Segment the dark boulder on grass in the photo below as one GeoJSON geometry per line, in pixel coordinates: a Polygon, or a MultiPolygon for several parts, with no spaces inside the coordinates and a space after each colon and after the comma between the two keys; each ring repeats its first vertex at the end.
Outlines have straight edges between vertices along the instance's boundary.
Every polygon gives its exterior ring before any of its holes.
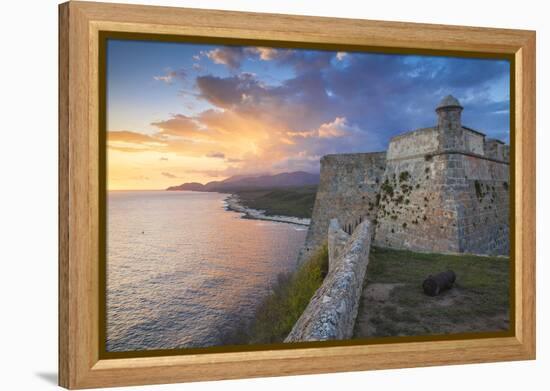
{"type": "Polygon", "coordinates": [[[451,289],[456,279],[455,273],[451,270],[442,272],[435,275],[431,275],[426,278],[423,283],[423,289],[425,294],[431,296],[436,296],[447,289],[451,289]]]}

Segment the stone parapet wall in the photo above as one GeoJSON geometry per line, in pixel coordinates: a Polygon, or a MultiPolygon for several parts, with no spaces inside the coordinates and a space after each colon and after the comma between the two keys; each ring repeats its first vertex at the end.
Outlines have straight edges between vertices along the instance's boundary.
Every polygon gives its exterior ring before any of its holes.
{"type": "Polygon", "coordinates": [[[485,141],[484,148],[485,156],[494,159],[509,162],[509,146],[505,144],[499,140],[493,139],[488,139],[485,141]]]}
{"type": "Polygon", "coordinates": [[[333,220],[328,240],[329,246],[329,254],[338,254],[335,260],[329,260],[330,269],[322,285],[317,291],[285,340],[287,342],[319,341],[351,338],[357,315],[362,288],[368,264],[372,233],[370,224],[367,220],[359,224],[345,245],[341,249],[342,239],[346,234],[340,229],[339,231],[333,220]],[[331,245],[338,247],[331,249],[331,245]]]}
{"type": "Polygon", "coordinates": [[[400,159],[436,152],[439,146],[438,132],[437,128],[432,127],[418,130],[393,137],[389,145],[387,153],[387,160],[400,159]]]}
{"type": "Polygon", "coordinates": [[[328,232],[328,253],[329,261],[328,270],[329,272],[335,268],[336,262],[338,258],[342,253],[346,245],[349,240],[350,234],[343,231],[339,224],[337,219],[331,219],[330,222],[328,232]]]}
{"type": "Polygon", "coordinates": [[[480,155],[484,155],[485,153],[484,147],[485,141],[485,136],[476,132],[469,131],[468,129],[464,129],[465,143],[465,151],[468,152],[480,155]]]}

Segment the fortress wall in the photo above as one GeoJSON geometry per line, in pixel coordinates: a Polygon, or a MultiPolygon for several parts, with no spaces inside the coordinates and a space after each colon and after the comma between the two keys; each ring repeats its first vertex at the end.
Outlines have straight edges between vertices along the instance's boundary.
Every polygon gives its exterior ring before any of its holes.
{"type": "Polygon", "coordinates": [[[503,153],[503,157],[502,160],[506,162],[509,162],[510,160],[510,146],[508,145],[504,145],[502,153],[503,153]]]}
{"type": "Polygon", "coordinates": [[[450,181],[444,172],[455,164],[448,159],[453,155],[435,155],[430,161],[423,157],[409,159],[388,161],[380,192],[380,198],[374,244],[378,246],[425,252],[459,252],[458,241],[457,214],[456,205],[453,198],[449,196],[452,187],[456,186],[455,180],[450,181]]]}
{"type": "Polygon", "coordinates": [[[508,255],[510,250],[509,233],[509,164],[495,162],[468,156],[461,156],[466,179],[466,188],[456,190],[455,197],[458,208],[459,247],[461,252],[498,255],[508,255]]]}
{"type": "Polygon", "coordinates": [[[460,252],[483,254],[509,254],[509,242],[508,221],[509,217],[508,168],[507,164],[461,154],[449,153],[434,156],[428,160],[420,158],[388,161],[380,192],[381,193],[374,244],[379,246],[425,252],[455,253],[460,252]]]}
{"type": "Polygon", "coordinates": [[[484,155],[484,141],[485,137],[481,135],[471,131],[465,130],[465,141],[466,151],[480,155],[484,155]]]}
{"type": "Polygon", "coordinates": [[[392,138],[388,149],[387,156],[387,160],[417,156],[436,151],[438,147],[437,128],[425,128],[392,138]]]}
{"type": "MultiPolygon", "coordinates": [[[[369,221],[368,220],[361,223],[355,230],[343,248],[338,249],[336,259],[329,260],[331,267],[321,286],[315,293],[304,311],[285,340],[287,342],[319,341],[338,339],[348,339],[352,337],[353,332],[369,258],[370,247],[372,234],[369,221]]],[[[335,226],[335,230],[331,233],[341,237],[346,234],[342,231],[338,232],[335,226]]],[[[328,242],[340,247],[340,239],[334,241],[329,238],[328,242]]],[[[335,249],[329,249],[329,253],[335,254],[335,249]]]]}
{"type": "Polygon", "coordinates": [[[385,167],[385,152],[378,153],[367,153],[326,155],[321,160],[321,169],[320,182],[316,196],[311,221],[306,238],[305,244],[298,257],[298,262],[301,263],[317,250],[327,239],[327,235],[330,219],[337,218],[346,233],[351,233],[356,226],[366,219],[374,219],[376,215],[377,193],[385,167]]]}
{"type": "Polygon", "coordinates": [[[509,146],[496,139],[487,139],[484,145],[484,151],[485,151],[484,155],[493,159],[502,160],[508,162],[509,160],[509,146]]]}

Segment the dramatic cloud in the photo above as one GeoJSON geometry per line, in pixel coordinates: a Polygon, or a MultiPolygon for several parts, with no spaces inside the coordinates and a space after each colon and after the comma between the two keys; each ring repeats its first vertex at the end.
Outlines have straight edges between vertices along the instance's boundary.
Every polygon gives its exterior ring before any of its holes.
{"type": "Polygon", "coordinates": [[[318,133],[320,138],[329,138],[340,137],[350,135],[354,132],[359,132],[360,130],[356,127],[352,127],[348,126],[346,122],[346,118],[342,117],[337,117],[334,121],[330,123],[322,124],[319,129],[318,133]]]}
{"type": "Polygon", "coordinates": [[[204,53],[207,58],[211,59],[215,63],[225,65],[231,69],[235,70],[239,68],[241,64],[245,57],[245,53],[243,47],[236,47],[226,46],[224,47],[217,48],[204,53]]]}
{"type": "Polygon", "coordinates": [[[216,106],[222,108],[228,108],[242,101],[247,96],[246,92],[252,90],[255,80],[246,75],[242,75],[224,78],[209,75],[196,78],[196,83],[200,93],[199,96],[216,106]]]}
{"type": "Polygon", "coordinates": [[[139,144],[158,141],[156,139],[148,135],[140,133],[129,131],[112,131],[108,133],[108,141],[112,141],[114,142],[119,141],[139,144]]]}
{"type": "Polygon", "coordinates": [[[266,61],[275,61],[273,60],[281,61],[290,58],[296,51],[289,49],[280,49],[265,47],[249,47],[245,49],[245,53],[249,55],[253,60],[256,56],[259,60],[266,61]]]}
{"type": "Polygon", "coordinates": [[[315,130],[296,132],[286,132],[290,137],[305,138],[315,137],[322,138],[332,138],[348,136],[352,136],[356,132],[361,132],[357,127],[350,127],[347,123],[346,117],[336,117],[332,122],[320,124],[322,125],[319,128],[315,130]]]}
{"type": "Polygon", "coordinates": [[[224,78],[212,76],[197,77],[197,85],[200,97],[217,107],[224,110],[230,110],[240,116],[245,116],[270,123],[283,124],[292,128],[301,127],[315,127],[335,117],[332,113],[331,105],[332,105],[326,92],[321,74],[316,71],[285,81],[282,85],[270,86],[262,82],[254,75],[246,73],[224,78]]]}
{"type": "Polygon", "coordinates": [[[291,52],[286,56],[280,59],[279,64],[285,66],[291,66],[297,74],[304,74],[310,72],[317,72],[325,70],[331,67],[331,61],[334,57],[334,52],[324,51],[310,51],[296,50],[291,52]]]}
{"type": "Polygon", "coordinates": [[[210,158],[226,159],[225,158],[225,154],[220,152],[212,152],[206,155],[206,156],[210,158]]]}
{"type": "Polygon", "coordinates": [[[141,133],[130,131],[112,131],[107,133],[107,143],[109,148],[123,152],[141,152],[153,149],[158,149],[166,145],[159,138],[141,133]]]}
{"type": "MultiPolygon", "coordinates": [[[[170,155],[170,167],[163,166],[149,177],[157,176],[161,169],[185,173],[192,177],[186,179],[299,170],[314,172],[319,170],[319,159],[326,154],[348,152],[367,152],[384,150],[391,136],[421,127],[433,126],[436,122],[435,107],[443,96],[453,93],[464,105],[463,124],[508,142],[509,132],[509,63],[505,61],[441,57],[390,55],[355,52],[313,51],[257,47],[221,46],[197,49],[184,66],[191,68],[206,60],[225,67],[204,67],[209,73],[194,76],[175,98],[182,109],[179,113],[157,117],[146,131],[113,130],[108,133],[109,148],[119,153],[138,152],[154,154],[154,160],[167,160],[170,155]]],[[[179,76],[170,72],[154,78],[169,84],[179,76]]],[[[162,175],[166,178],[174,174],[162,170],[162,175]]]]}
{"type": "Polygon", "coordinates": [[[192,139],[196,138],[201,139],[206,139],[212,136],[209,131],[199,129],[199,124],[194,119],[181,114],[177,114],[166,120],[150,123],[161,131],[157,134],[157,137],[168,136],[174,136],[184,138],[192,139]]]}
{"type": "MultiPolygon", "coordinates": [[[[281,62],[287,60],[291,61],[292,56],[295,55],[296,51],[288,49],[278,49],[266,47],[250,47],[226,46],[210,50],[201,52],[201,54],[209,59],[214,63],[224,65],[229,69],[235,71],[241,68],[242,63],[247,59],[266,61],[277,61],[281,62]]],[[[193,60],[197,61],[201,58],[198,56],[193,56],[193,60]]]]}
{"type": "Polygon", "coordinates": [[[275,59],[279,57],[281,52],[282,51],[273,48],[263,47],[259,47],[255,48],[251,48],[252,51],[257,53],[258,54],[260,59],[266,61],[270,61],[275,59]]]}
{"type": "Polygon", "coordinates": [[[338,61],[342,61],[348,54],[349,53],[343,52],[337,52],[336,55],[336,57],[338,61]]]}
{"type": "Polygon", "coordinates": [[[182,80],[185,79],[186,75],[186,71],[183,69],[182,69],[175,71],[170,71],[172,70],[167,71],[166,74],[152,77],[154,80],[161,81],[167,84],[173,84],[174,81],[178,79],[182,80]]]}
{"type": "Polygon", "coordinates": [[[509,63],[502,61],[450,58],[388,55],[374,55],[354,53],[347,55],[346,67],[332,67],[325,72],[325,85],[334,95],[335,99],[345,101],[347,105],[344,113],[348,120],[362,127],[366,127],[388,138],[398,133],[419,127],[430,126],[436,122],[434,110],[440,99],[447,94],[454,94],[464,106],[464,122],[470,126],[492,134],[508,130],[508,124],[499,121],[498,116],[487,107],[498,103],[509,107],[509,97],[505,92],[509,85],[508,81],[509,63]],[[502,90],[496,94],[490,90],[496,85],[500,85],[502,90]]]}

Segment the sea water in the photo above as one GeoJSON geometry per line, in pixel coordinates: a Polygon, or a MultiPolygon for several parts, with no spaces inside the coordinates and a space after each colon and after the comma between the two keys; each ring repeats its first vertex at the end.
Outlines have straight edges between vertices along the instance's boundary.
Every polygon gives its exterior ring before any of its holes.
{"type": "Polygon", "coordinates": [[[215,346],[226,343],[223,338],[253,319],[255,307],[267,296],[270,287],[280,273],[295,270],[298,251],[304,243],[307,227],[285,223],[245,219],[238,213],[226,210],[224,203],[227,194],[177,191],[114,191],[108,193],[107,237],[107,351],[125,351],[215,346]]]}

